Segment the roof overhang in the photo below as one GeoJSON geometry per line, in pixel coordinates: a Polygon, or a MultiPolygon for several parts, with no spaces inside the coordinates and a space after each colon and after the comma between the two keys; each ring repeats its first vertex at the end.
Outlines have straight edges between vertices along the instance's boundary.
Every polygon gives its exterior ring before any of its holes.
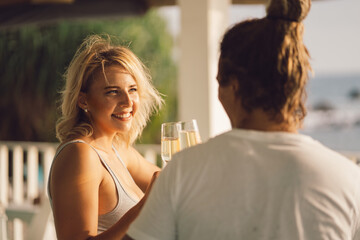
{"type": "MultiPolygon", "coordinates": [[[[0,0],[0,28],[15,27],[20,25],[33,23],[40,24],[49,23],[64,19],[79,19],[124,17],[144,14],[150,7],[172,6],[177,5],[177,0],[0,0]]],[[[232,0],[232,4],[266,4],[269,0],[232,0]]]]}
{"type": "MultiPolygon", "coordinates": [[[[153,6],[157,7],[164,6],[168,6],[177,5],[177,0],[147,0],[147,1],[149,4],[149,6],[153,6]]],[[[268,0],[232,0],[232,4],[263,4],[267,3],[268,0]]]]}
{"type": "Polygon", "coordinates": [[[149,3],[145,0],[67,0],[0,0],[0,28],[13,27],[19,26],[23,24],[35,23],[38,24],[49,23],[64,19],[82,19],[101,18],[124,17],[144,14],[149,8],[149,3]]]}

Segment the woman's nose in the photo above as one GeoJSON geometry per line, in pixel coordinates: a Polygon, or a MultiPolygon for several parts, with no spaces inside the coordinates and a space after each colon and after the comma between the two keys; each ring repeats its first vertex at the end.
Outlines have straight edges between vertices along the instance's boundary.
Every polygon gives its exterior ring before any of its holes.
{"type": "Polygon", "coordinates": [[[119,101],[119,105],[122,106],[127,107],[131,107],[133,104],[130,96],[129,93],[125,93],[121,94],[119,101]]]}

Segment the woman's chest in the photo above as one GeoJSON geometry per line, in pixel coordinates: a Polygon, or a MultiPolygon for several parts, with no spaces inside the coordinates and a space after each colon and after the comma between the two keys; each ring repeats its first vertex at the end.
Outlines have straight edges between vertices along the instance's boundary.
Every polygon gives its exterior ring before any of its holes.
{"type": "Polygon", "coordinates": [[[135,202],[139,201],[143,197],[143,193],[136,184],[132,178],[125,165],[118,159],[112,159],[107,156],[103,156],[103,177],[99,189],[99,214],[103,214],[108,212],[114,208],[120,199],[120,203],[125,201],[130,201],[135,202]]]}

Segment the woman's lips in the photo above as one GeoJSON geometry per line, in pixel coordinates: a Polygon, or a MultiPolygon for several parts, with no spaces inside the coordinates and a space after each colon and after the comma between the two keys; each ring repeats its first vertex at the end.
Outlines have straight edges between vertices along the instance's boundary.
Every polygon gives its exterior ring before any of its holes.
{"type": "Polygon", "coordinates": [[[118,119],[123,120],[127,120],[131,118],[132,116],[132,112],[126,112],[128,113],[114,114],[111,115],[118,119]]]}

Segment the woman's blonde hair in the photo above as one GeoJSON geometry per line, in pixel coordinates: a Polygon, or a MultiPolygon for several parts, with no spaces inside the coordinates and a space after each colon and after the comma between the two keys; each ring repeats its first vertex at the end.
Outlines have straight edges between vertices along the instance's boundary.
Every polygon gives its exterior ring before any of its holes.
{"type": "Polygon", "coordinates": [[[92,83],[94,75],[101,70],[105,75],[105,67],[113,65],[117,65],[123,69],[126,73],[130,74],[137,83],[139,96],[139,106],[134,118],[130,131],[125,134],[118,133],[115,138],[115,142],[124,141],[128,144],[132,144],[141,133],[150,117],[151,114],[157,111],[161,106],[163,101],[159,93],[152,84],[151,78],[147,69],[141,61],[137,58],[135,54],[126,47],[122,46],[112,45],[110,36],[91,35],[85,39],[77,51],[68,68],[64,75],[66,81],[61,100],[61,116],[56,126],[56,131],[57,137],[62,143],[82,136],[92,136],[93,130],[90,120],[78,105],[78,99],[80,92],[86,92],[92,83]]]}
{"type": "Polygon", "coordinates": [[[220,70],[221,80],[220,85],[226,85],[231,77],[235,77],[239,82],[240,88],[238,94],[241,99],[243,108],[250,112],[253,109],[259,108],[265,110],[276,122],[283,122],[300,127],[306,114],[306,110],[304,103],[306,95],[305,88],[309,75],[312,70],[309,61],[310,57],[308,51],[303,42],[303,33],[304,27],[302,21],[307,15],[310,9],[311,4],[311,0],[271,0],[267,8],[267,17],[259,19],[252,19],[241,22],[237,24],[226,32],[221,43],[220,70]]]}

